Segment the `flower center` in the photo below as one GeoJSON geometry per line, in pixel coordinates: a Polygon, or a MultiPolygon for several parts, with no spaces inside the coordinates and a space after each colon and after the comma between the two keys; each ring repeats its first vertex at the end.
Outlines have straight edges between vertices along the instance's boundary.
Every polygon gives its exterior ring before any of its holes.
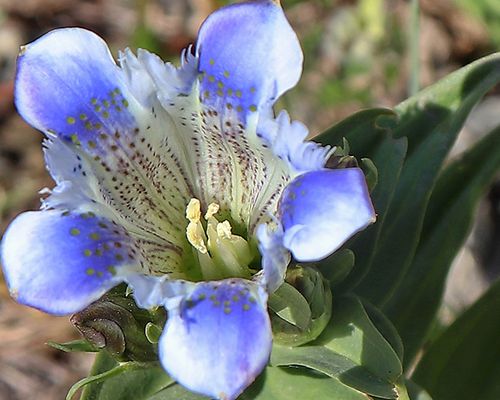
{"type": "Polygon", "coordinates": [[[193,253],[199,263],[202,275],[204,280],[213,280],[222,279],[230,277],[241,277],[248,278],[252,275],[248,266],[253,259],[253,255],[249,243],[243,237],[233,234],[231,225],[229,221],[219,222],[215,216],[219,210],[219,205],[215,203],[209,204],[207,211],[202,219],[200,200],[192,198],[186,208],[186,217],[189,221],[186,231],[186,236],[193,249],[193,253]]]}

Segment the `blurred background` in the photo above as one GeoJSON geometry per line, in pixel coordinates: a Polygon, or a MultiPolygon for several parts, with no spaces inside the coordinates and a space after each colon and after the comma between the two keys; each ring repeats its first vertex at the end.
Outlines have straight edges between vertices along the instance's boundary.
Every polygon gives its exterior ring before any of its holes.
{"type": "MultiPolygon", "coordinates": [[[[290,21],[299,36],[305,53],[305,69],[301,83],[277,105],[288,109],[294,118],[304,121],[314,135],[361,108],[380,106],[393,107],[418,87],[425,87],[452,71],[484,55],[500,50],[500,0],[419,0],[420,17],[415,19],[410,0],[281,0],[290,21]]],[[[44,167],[40,143],[43,136],[31,128],[16,114],[13,104],[13,80],[18,47],[57,27],[80,26],[93,30],[105,38],[114,53],[125,47],[143,47],[159,54],[166,60],[176,62],[181,49],[195,40],[198,28],[208,14],[229,1],[209,0],[0,0],[0,236],[15,215],[24,210],[37,209],[39,205],[39,189],[53,185],[44,167]]],[[[67,354],[52,349],[44,344],[48,340],[63,342],[78,336],[67,318],[54,318],[16,304],[10,299],[0,274],[0,400],[61,400],[72,383],[87,375],[93,356],[82,354],[67,354]]],[[[492,277],[500,272],[500,180],[496,181],[483,201],[472,234],[457,259],[450,275],[445,304],[441,313],[442,323],[447,323],[484,291],[492,277]]],[[[475,109],[452,152],[457,155],[500,123],[500,90],[496,89],[475,109]]]]}

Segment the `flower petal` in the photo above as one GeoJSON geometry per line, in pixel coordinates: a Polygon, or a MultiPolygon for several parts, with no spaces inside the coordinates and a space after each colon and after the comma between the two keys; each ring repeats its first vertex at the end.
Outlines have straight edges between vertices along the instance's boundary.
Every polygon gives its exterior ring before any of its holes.
{"type": "Polygon", "coordinates": [[[6,231],[2,241],[1,255],[5,278],[11,294],[20,303],[31,306],[52,314],[63,315],[77,312],[100,297],[108,290],[123,280],[122,276],[130,270],[139,270],[135,257],[136,249],[124,230],[111,222],[92,213],[77,214],[52,210],[53,211],[26,212],[17,217],[6,231]]]}
{"type": "Polygon", "coordinates": [[[262,273],[253,278],[258,282],[264,284],[267,289],[268,293],[274,292],[284,281],[287,267],[290,261],[290,253],[283,245],[283,230],[280,225],[274,230],[271,229],[270,224],[261,224],[257,227],[256,234],[259,244],[259,250],[262,256],[262,273]]]}
{"type": "Polygon", "coordinates": [[[263,118],[259,119],[259,124],[257,128],[257,132],[262,141],[270,147],[275,155],[285,161],[294,174],[302,173],[323,168],[326,162],[332,153],[332,149],[329,145],[324,146],[312,141],[304,141],[309,134],[307,127],[302,123],[298,121],[292,121],[287,112],[282,110],[277,118],[263,118]]]}
{"type": "Polygon", "coordinates": [[[355,233],[363,229],[375,221],[375,213],[371,201],[363,172],[358,168],[332,170],[324,169],[303,174],[292,181],[283,192],[280,202],[279,211],[285,232],[283,242],[298,261],[315,261],[326,257],[338,248],[355,233]]]}
{"type": "Polygon", "coordinates": [[[200,85],[200,92],[204,103],[213,107],[222,113],[228,107],[234,108],[243,115],[250,114],[258,109],[267,109],[287,90],[296,85],[301,74],[303,57],[299,42],[277,1],[270,0],[246,2],[225,7],[211,14],[201,27],[198,38],[197,49],[199,56],[199,70],[204,74],[200,85]]]}
{"type": "Polygon", "coordinates": [[[146,87],[150,76],[139,68],[125,67],[123,71],[116,65],[104,41],[91,32],[77,28],[53,30],[35,42],[24,47],[18,61],[16,84],[16,104],[23,117],[34,126],[47,134],[46,158],[49,169],[58,185],[45,202],[45,207],[68,208],[79,208],[81,204],[93,203],[108,209],[128,231],[151,243],[149,267],[151,271],[167,273],[174,272],[182,278],[182,262],[186,222],[184,210],[193,193],[189,187],[184,148],[172,132],[176,130],[175,125],[155,98],[149,98],[148,108],[134,97],[134,92],[143,102],[153,87],[152,83],[141,92],[134,86],[129,87],[131,76],[146,87]]]}
{"type": "Polygon", "coordinates": [[[105,127],[108,132],[122,131],[125,127],[135,128],[134,118],[127,109],[130,99],[124,97],[121,71],[116,65],[104,41],[92,32],[78,28],[55,29],[34,42],[23,47],[19,56],[16,79],[15,100],[19,112],[31,125],[44,132],[53,132],[66,140],[80,143],[85,146],[89,145],[89,140],[95,142],[96,131],[105,127]]]}
{"type": "Polygon", "coordinates": [[[160,361],[169,374],[181,384],[189,389],[218,399],[233,400],[254,380],[266,365],[271,351],[272,335],[266,306],[267,294],[262,288],[251,282],[233,279],[199,284],[194,292],[184,299],[177,310],[169,310],[169,318],[159,343],[160,361]]]}

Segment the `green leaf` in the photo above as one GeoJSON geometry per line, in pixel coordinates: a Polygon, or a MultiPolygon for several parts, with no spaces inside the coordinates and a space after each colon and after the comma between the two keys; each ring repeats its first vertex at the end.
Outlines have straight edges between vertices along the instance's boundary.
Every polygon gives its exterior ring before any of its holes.
{"type": "Polygon", "coordinates": [[[356,364],[348,358],[322,346],[306,346],[290,348],[291,347],[274,346],[271,357],[271,365],[276,366],[301,366],[309,368],[325,374],[330,377],[337,379],[344,384],[361,392],[367,394],[385,399],[397,399],[397,393],[394,385],[377,377],[371,373],[365,368],[356,364]]]}
{"type": "MultiPolygon", "coordinates": [[[[495,54],[479,60],[461,69],[397,106],[396,111],[400,120],[394,131],[394,138],[408,138],[408,153],[389,209],[385,218],[385,222],[371,267],[355,291],[377,305],[383,305],[392,295],[410,267],[420,236],[424,215],[430,195],[444,160],[467,116],[473,107],[483,95],[500,81],[500,54],[495,54]]],[[[375,158],[369,156],[377,166],[380,173],[380,168],[375,158]]],[[[349,137],[349,143],[353,146],[353,140],[349,137]]],[[[360,255],[355,251],[358,260],[360,255]]],[[[384,187],[384,182],[378,185],[384,187]]]]}
{"type": "Polygon", "coordinates": [[[182,386],[176,383],[171,385],[159,391],[159,392],[148,398],[148,400],[209,400],[209,398],[192,392],[186,389],[182,386]]]}
{"type": "Polygon", "coordinates": [[[500,396],[500,346],[498,338],[500,330],[500,281],[497,281],[483,296],[451,325],[429,348],[418,365],[412,379],[426,389],[435,399],[444,400],[468,400],[472,399],[491,400],[498,400],[500,396]]]}
{"type": "MultiPolygon", "coordinates": [[[[174,383],[172,379],[166,373],[157,363],[142,364],[130,362],[124,364],[128,367],[118,371],[116,375],[112,373],[110,377],[103,381],[91,382],[84,387],[80,400],[150,400],[152,396],[168,386],[174,383]]],[[[91,377],[110,372],[115,368],[120,368],[120,364],[104,351],[98,354],[90,375],[91,377]]]]}
{"type": "Polygon", "coordinates": [[[334,302],[333,314],[330,323],[317,340],[311,344],[325,347],[349,359],[355,364],[363,367],[382,380],[395,383],[402,373],[402,367],[398,356],[387,340],[376,328],[359,299],[353,296],[347,296],[334,302]]]}
{"type": "Polygon", "coordinates": [[[340,381],[322,376],[302,368],[292,368],[268,367],[255,383],[248,388],[237,400],[279,400],[302,399],[331,399],[354,400],[370,400],[369,396],[364,394],[341,383],[340,381]]]}
{"type": "Polygon", "coordinates": [[[78,339],[80,340],[76,340],[64,343],[60,343],[49,341],[45,344],[56,349],[65,352],[97,352],[100,350],[94,346],[87,341],[82,339],[78,339]]]}
{"type": "Polygon", "coordinates": [[[342,121],[314,139],[320,143],[340,146],[344,143],[343,138],[347,139],[352,148],[351,152],[358,159],[370,159],[377,168],[377,184],[371,194],[372,199],[377,215],[377,222],[348,242],[345,247],[351,248],[356,256],[356,262],[351,274],[347,278],[337,289],[340,292],[347,292],[359,282],[367,273],[371,267],[378,238],[383,227],[386,215],[400,174],[407,148],[407,138],[394,139],[391,132],[397,125],[397,115],[391,109],[370,109],[361,111],[342,121]]]}
{"type": "Polygon", "coordinates": [[[448,271],[456,254],[466,238],[471,226],[475,210],[480,199],[500,168],[500,126],[465,154],[446,168],[440,176],[431,197],[424,221],[421,240],[418,246],[415,258],[407,274],[388,304],[384,307],[388,315],[395,324],[405,343],[405,364],[410,365],[430,330],[440,304],[448,271]]]}
{"type": "Polygon", "coordinates": [[[414,382],[411,380],[407,379],[406,381],[406,385],[408,392],[410,400],[432,400],[431,396],[422,388],[414,382]]]}
{"type": "Polygon", "coordinates": [[[352,154],[367,153],[372,146],[381,139],[381,134],[392,125],[383,124],[379,124],[379,121],[386,121],[396,118],[396,114],[392,110],[383,108],[374,108],[360,111],[341,121],[324,132],[314,138],[314,140],[325,145],[338,146],[344,147],[344,137],[352,148],[352,154]]]}
{"type": "Polygon", "coordinates": [[[369,318],[376,328],[382,335],[387,341],[395,352],[401,362],[403,361],[404,349],[403,342],[396,328],[393,324],[391,320],[379,309],[367,301],[366,300],[362,300],[363,305],[367,314],[369,318]]]}
{"type": "Polygon", "coordinates": [[[330,286],[333,288],[343,281],[350,273],[355,263],[355,255],[350,249],[342,249],[335,252],[327,258],[318,262],[314,263],[325,278],[330,282],[330,286]]]}

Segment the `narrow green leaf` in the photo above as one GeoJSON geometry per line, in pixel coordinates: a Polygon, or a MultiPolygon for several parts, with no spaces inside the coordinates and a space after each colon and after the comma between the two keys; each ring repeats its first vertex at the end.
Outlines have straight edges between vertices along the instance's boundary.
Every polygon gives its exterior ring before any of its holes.
{"type": "Polygon", "coordinates": [[[368,316],[376,328],[388,342],[397,355],[400,361],[403,362],[404,349],[403,342],[397,330],[390,319],[379,309],[367,301],[362,299],[363,305],[368,316]]]}
{"type": "Polygon", "coordinates": [[[268,367],[252,386],[249,387],[237,400],[279,400],[302,399],[327,399],[358,400],[369,400],[370,397],[360,392],[345,385],[336,379],[328,378],[303,368],[292,368],[268,367]]]}
{"type": "Polygon", "coordinates": [[[487,293],[454,322],[429,348],[418,365],[412,379],[426,389],[435,399],[444,400],[468,400],[472,399],[491,400],[498,400],[500,396],[500,344],[498,338],[500,330],[500,279],[489,289],[487,293]]]}
{"type": "MultiPolygon", "coordinates": [[[[383,305],[391,296],[410,267],[419,239],[424,215],[430,195],[444,160],[467,116],[473,107],[483,95],[500,81],[500,54],[495,54],[479,60],[459,70],[396,107],[396,111],[399,116],[399,123],[394,132],[394,137],[406,137],[408,141],[408,153],[390,206],[370,270],[356,289],[357,293],[367,298],[376,305],[383,305]]],[[[370,157],[380,169],[375,159],[370,157]]]]}
{"type": "Polygon", "coordinates": [[[87,341],[82,339],[76,340],[64,343],[59,343],[51,341],[48,341],[46,344],[51,347],[64,352],[97,352],[100,350],[94,346],[87,341]]]}
{"type": "Polygon", "coordinates": [[[350,249],[342,249],[335,252],[329,257],[314,264],[316,265],[324,277],[329,281],[332,288],[336,286],[344,280],[350,274],[355,262],[355,255],[350,249]]]}
{"type": "Polygon", "coordinates": [[[480,199],[500,168],[500,127],[492,132],[464,155],[446,168],[440,176],[430,200],[423,227],[421,240],[411,267],[388,304],[384,307],[388,315],[395,324],[405,343],[406,365],[411,363],[429,332],[440,304],[448,271],[456,254],[466,238],[472,223],[475,209],[480,199]]]}
{"type": "Polygon", "coordinates": [[[373,147],[375,143],[379,141],[383,132],[387,129],[388,124],[377,124],[383,117],[387,120],[396,118],[396,114],[392,110],[383,108],[374,108],[360,111],[341,121],[314,138],[314,140],[325,145],[338,146],[344,147],[344,138],[347,139],[352,154],[367,153],[369,149],[373,147]]]}
{"type": "Polygon", "coordinates": [[[89,378],[90,382],[85,385],[80,400],[150,400],[152,396],[164,388],[173,384],[173,380],[166,373],[157,363],[140,364],[131,362],[132,363],[119,364],[110,356],[104,352],[100,352],[97,356],[89,378]],[[125,369],[122,365],[126,365],[125,369]],[[95,379],[94,383],[91,379],[95,379]]]}
{"type": "Polygon", "coordinates": [[[422,388],[414,382],[411,380],[407,379],[406,381],[406,385],[408,392],[410,400],[432,400],[431,396],[422,388]]]}
{"type": "Polygon", "coordinates": [[[271,365],[276,366],[303,366],[320,372],[332,378],[338,379],[342,383],[359,391],[367,394],[385,399],[395,399],[398,397],[394,385],[377,377],[371,373],[365,368],[356,364],[351,360],[344,356],[334,352],[323,346],[306,346],[290,348],[291,347],[274,346],[271,357],[271,365]]]}
{"type": "Polygon", "coordinates": [[[387,340],[376,328],[368,316],[360,300],[353,296],[347,296],[334,302],[333,314],[330,323],[320,336],[312,345],[324,346],[333,351],[348,358],[354,363],[367,369],[378,378],[390,382],[395,383],[402,373],[402,367],[398,356],[387,340]]]}
{"type": "Polygon", "coordinates": [[[407,148],[407,138],[394,139],[391,132],[397,125],[397,116],[394,111],[387,109],[370,109],[361,111],[342,121],[315,138],[320,143],[340,146],[346,137],[351,147],[351,153],[359,160],[366,158],[371,159],[377,170],[377,184],[371,194],[372,199],[377,215],[377,222],[359,234],[352,240],[347,243],[345,247],[352,249],[356,256],[356,262],[351,274],[347,278],[337,289],[340,292],[346,292],[357,284],[366,274],[370,268],[379,236],[401,171],[407,148]]]}

